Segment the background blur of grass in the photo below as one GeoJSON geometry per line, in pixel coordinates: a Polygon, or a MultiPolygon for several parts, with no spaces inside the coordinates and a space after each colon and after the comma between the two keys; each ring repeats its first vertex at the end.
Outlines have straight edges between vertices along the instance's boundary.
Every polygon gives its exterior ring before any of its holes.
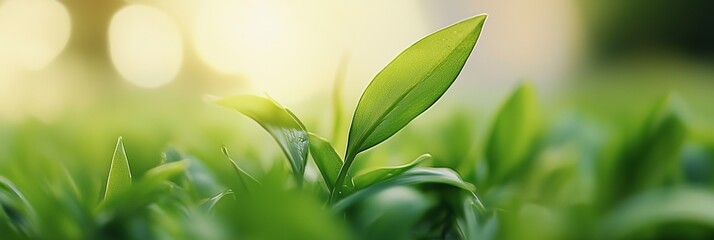
{"type": "MultiPolygon", "coordinates": [[[[509,201],[517,202],[523,218],[515,219],[513,238],[540,230],[546,239],[561,228],[573,227],[565,219],[608,219],[593,212],[601,210],[631,216],[613,209],[621,205],[594,196],[596,188],[617,188],[625,183],[598,179],[596,166],[602,162],[622,160],[621,149],[638,144],[639,130],[659,99],[673,92],[675,108],[687,128],[681,149],[676,150],[677,165],[667,167],[685,173],[684,191],[695,185],[713,196],[714,174],[714,17],[708,12],[714,5],[708,1],[579,1],[557,0],[457,1],[301,1],[292,4],[279,1],[236,1],[104,0],[100,1],[0,0],[0,175],[12,180],[40,210],[63,206],[53,188],[75,187],[81,202],[98,203],[118,135],[123,137],[133,175],[138,176],[161,162],[161,154],[169,145],[204,162],[224,182],[235,174],[219,150],[224,144],[241,166],[256,174],[285,162],[270,136],[247,118],[204,102],[207,95],[225,96],[245,92],[266,93],[297,113],[310,130],[324,136],[332,136],[332,92],[340,58],[348,57],[343,97],[345,109],[354,109],[360,94],[377,71],[413,41],[450,23],[483,12],[490,15],[480,41],[458,80],[438,105],[381,147],[361,156],[354,170],[405,163],[428,151],[435,157],[425,165],[452,167],[480,189],[479,173],[486,142],[496,111],[523,79],[532,82],[537,90],[542,129],[534,145],[540,145],[526,184],[514,192],[478,190],[488,207],[515,211],[509,201]],[[140,5],[152,11],[143,18],[130,18],[126,26],[167,25],[175,28],[145,32],[122,29],[114,40],[110,36],[113,15],[123,7],[140,5]],[[155,87],[144,87],[153,75],[168,81],[155,87]],[[174,48],[146,43],[164,39],[179,44],[174,48]],[[128,57],[122,58],[110,48],[120,45],[128,57]],[[528,216],[543,225],[529,223],[528,216]],[[171,56],[180,63],[171,65],[171,56]]],[[[712,236],[714,219],[682,218],[693,225],[675,228],[699,236],[712,236]]],[[[319,209],[320,201],[307,196],[304,200],[319,209]]],[[[75,209],[63,207],[57,213],[58,219],[75,209]]],[[[637,168],[626,169],[625,176],[638,177],[637,168]]],[[[343,152],[346,139],[337,139],[337,151],[343,152]]],[[[627,222],[626,216],[603,224],[627,222]]],[[[694,207],[711,208],[713,202],[705,202],[694,207]]],[[[343,122],[341,137],[347,133],[347,121],[343,122]]],[[[344,119],[351,119],[351,111],[344,111],[344,119]]],[[[655,193],[645,200],[661,198],[655,193]]],[[[576,224],[601,224],[585,221],[576,224]]],[[[312,171],[313,180],[320,174],[312,171]]]]}

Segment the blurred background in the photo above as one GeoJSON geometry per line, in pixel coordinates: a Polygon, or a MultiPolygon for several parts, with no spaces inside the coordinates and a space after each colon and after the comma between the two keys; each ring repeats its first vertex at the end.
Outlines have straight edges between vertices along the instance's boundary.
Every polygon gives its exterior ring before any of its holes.
{"type": "MultiPolygon", "coordinates": [[[[169,144],[201,159],[216,172],[230,174],[218,148],[225,144],[249,170],[264,168],[282,159],[272,139],[247,118],[208,103],[208,98],[246,93],[266,94],[294,111],[312,131],[324,136],[333,136],[333,93],[341,90],[345,119],[349,119],[362,91],[377,72],[410,44],[434,31],[471,16],[488,12],[489,17],[474,52],[456,82],[438,104],[396,137],[417,143],[408,146],[387,142],[382,150],[374,150],[372,156],[381,156],[379,165],[407,162],[402,155],[417,156],[426,149],[436,153],[455,154],[449,141],[455,136],[465,141],[464,154],[478,154],[492,124],[491,120],[502,103],[521,82],[530,82],[536,88],[543,121],[593,131],[608,143],[638,127],[655,102],[669,93],[675,95],[689,134],[687,142],[714,147],[714,14],[714,2],[705,0],[674,1],[658,0],[504,0],[498,1],[444,0],[340,1],[316,0],[293,1],[267,0],[0,0],[0,175],[16,180],[39,175],[46,182],[68,170],[90,199],[99,196],[117,136],[123,136],[133,173],[139,175],[160,162],[160,154],[169,144]],[[444,138],[442,146],[424,143],[435,136],[444,138]],[[345,84],[335,89],[335,82],[343,72],[345,84]]],[[[17,181],[32,197],[36,181],[17,181]]],[[[343,152],[345,139],[335,139],[339,153],[343,152]]],[[[336,127],[346,134],[349,120],[336,127]]],[[[699,175],[711,180],[708,169],[699,175]]],[[[697,159],[711,160],[710,152],[697,159]]]]}

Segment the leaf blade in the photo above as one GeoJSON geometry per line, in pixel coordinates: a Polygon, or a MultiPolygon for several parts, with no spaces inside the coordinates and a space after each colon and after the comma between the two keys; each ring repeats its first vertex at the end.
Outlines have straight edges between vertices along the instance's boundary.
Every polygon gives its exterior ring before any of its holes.
{"type": "Polygon", "coordinates": [[[342,212],[354,204],[359,202],[377,193],[390,187],[412,185],[426,183],[432,183],[445,184],[471,192],[475,191],[475,187],[471,184],[462,180],[457,173],[452,170],[445,168],[415,168],[403,173],[398,176],[388,180],[357,191],[336,203],[331,210],[334,212],[342,212]]]}
{"type": "Polygon", "coordinates": [[[522,83],[503,104],[494,118],[490,133],[485,150],[485,154],[488,165],[490,178],[495,181],[502,179],[526,162],[529,154],[533,147],[537,137],[540,118],[538,114],[538,109],[535,91],[534,87],[529,83],[522,83]]]}
{"type": "Polygon", "coordinates": [[[265,129],[274,138],[285,154],[297,178],[301,183],[307,161],[308,147],[308,134],[306,128],[292,112],[270,99],[252,95],[237,95],[239,96],[228,97],[218,100],[214,103],[224,107],[236,110],[247,116],[255,121],[265,129]]]}
{"type": "MultiPolygon", "coordinates": [[[[335,183],[338,177],[340,169],[343,165],[343,161],[329,142],[325,139],[314,134],[310,133],[309,135],[310,139],[309,143],[310,151],[323,178],[329,189],[333,189],[335,183]]],[[[347,178],[348,180],[346,184],[348,189],[354,188],[354,184],[350,180],[351,178],[348,173],[347,178]]]]}
{"type": "Polygon", "coordinates": [[[353,179],[356,189],[362,189],[371,185],[390,179],[415,167],[422,162],[433,157],[429,154],[423,154],[413,161],[409,163],[403,165],[388,167],[384,167],[380,168],[355,176],[353,179]]]}
{"type": "Polygon", "coordinates": [[[108,175],[107,182],[105,189],[104,199],[110,198],[120,192],[124,191],[130,187],[132,179],[127,157],[123,143],[122,137],[119,137],[116,145],[110,168],[108,175]]]}
{"type": "Polygon", "coordinates": [[[374,146],[390,137],[436,102],[445,92],[457,77],[474,47],[487,15],[479,15],[438,31],[422,39],[405,50],[382,70],[369,85],[361,97],[354,115],[350,130],[347,151],[349,157],[374,146]]]}

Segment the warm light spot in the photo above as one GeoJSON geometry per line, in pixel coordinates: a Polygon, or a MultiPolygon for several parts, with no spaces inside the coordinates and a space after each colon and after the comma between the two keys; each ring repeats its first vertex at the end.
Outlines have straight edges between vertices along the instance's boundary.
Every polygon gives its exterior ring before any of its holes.
{"type": "Polygon", "coordinates": [[[158,87],[171,81],[177,74],[181,66],[183,56],[181,36],[175,22],[166,14],[157,8],[141,5],[131,5],[119,10],[112,18],[109,29],[109,41],[111,58],[116,68],[123,77],[136,85],[149,88],[158,87]]]}
{"type": "Polygon", "coordinates": [[[70,17],[64,6],[60,2],[49,0],[6,0],[0,6],[0,63],[10,67],[31,70],[39,70],[51,62],[64,48],[68,41],[70,33],[70,17]]]}

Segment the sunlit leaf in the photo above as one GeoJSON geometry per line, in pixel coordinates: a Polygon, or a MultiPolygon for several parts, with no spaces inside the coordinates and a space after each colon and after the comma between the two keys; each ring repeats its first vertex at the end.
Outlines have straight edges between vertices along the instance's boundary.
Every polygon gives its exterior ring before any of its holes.
{"type": "Polygon", "coordinates": [[[235,109],[254,120],[270,133],[280,146],[287,157],[300,185],[302,181],[302,177],[304,173],[308,151],[308,134],[306,129],[296,116],[289,110],[270,99],[252,95],[238,95],[240,96],[227,97],[216,101],[217,104],[227,108],[235,109]]]}
{"type": "Polygon", "coordinates": [[[414,168],[388,180],[378,183],[357,191],[336,203],[333,207],[333,211],[340,212],[361,201],[373,195],[391,187],[412,185],[428,183],[441,184],[451,186],[473,192],[475,188],[472,184],[465,182],[459,177],[457,173],[452,170],[445,168],[414,168]]]}
{"type": "Polygon", "coordinates": [[[356,188],[361,189],[369,186],[392,178],[415,167],[423,161],[431,158],[431,154],[423,154],[413,161],[409,163],[403,165],[390,167],[385,167],[376,169],[362,174],[356,175],[353,179],[356,188]]]}
{"type": "Polygon", "coordinates": [[[124,191],[130,187],[132,179],[127,158],[122,139],[123,138],[119,137],[112,160],[108,176],[105,190],[104,199],[106,199],[120,192],[124,191]]]}
{"type": "MultiPolygon", "coordinates": [[[[343,161],[331,145],[325,139],[311,133],[310,136],[310,152],[324,179],[329,189],[332,189],[335,182],[336,182],[341,166],[342,168],[343,161]]],[[[342,189],[348,191],[354,188],[354,184],[350,180],[349,174],[345,183],[346,187],[342,189]]]]}
{"type": "Polygon", "coordinates": [[[351,159],[353,155],[370,148],[389,138],[436,102],[447,90],[459,74],[476,43],[486,19],[486,15],[479,15],[440,30],[420,40],[405,50],[376,75],[361,97],[353,118],[349,134],[346,159],[351,159]]]}
{"type": "Polygon", "coordinates": [[[540,118],[538,112],[538,105],[534,88],[529,84],[526,83],[519,86],[516,90],[501,107],[494,120],[485,150],[485,154],[489,170],[489,178],[495,181],[499,181],[519,168],[523,167],[532,151],[539,131],[540,118]]]}

